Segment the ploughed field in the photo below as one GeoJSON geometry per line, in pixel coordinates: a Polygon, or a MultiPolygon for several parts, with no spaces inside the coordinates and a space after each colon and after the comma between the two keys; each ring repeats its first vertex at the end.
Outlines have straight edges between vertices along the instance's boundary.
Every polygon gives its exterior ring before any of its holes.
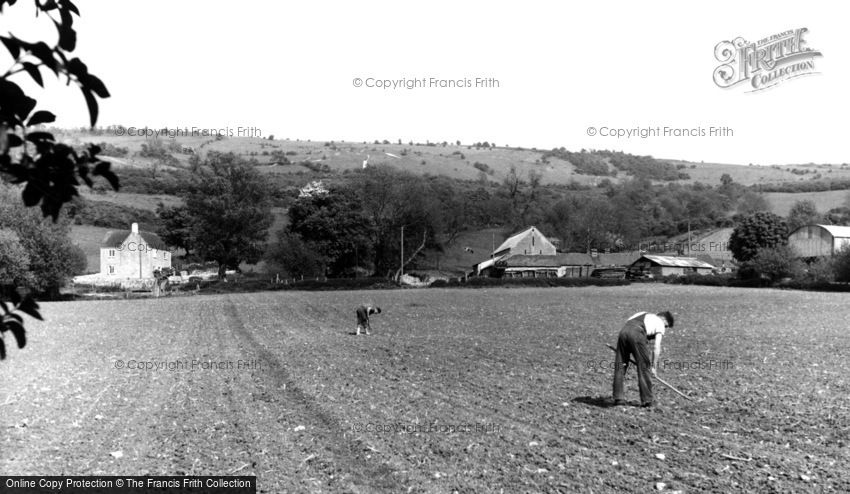
{"type": "Polygon", "coordinates": [[[42,304],[46,323],[28,321],[29,345],[0,364],[0,470],[5,474],[168,475],[210,474],[257,475],[260,492],[474,492],[739,491],[850,491],[850,354],[847,322],[850,312],[846,294],[639,284],[626,287],[404,290],[347,292],[277,292],[137,300],[42,304]],[[630,368],[626,383],[630,406],[610,407],[613,353],[605,344],[613,344],[624,320],[638,310],[666,310],[676,314],[676,326],[664,340],[659,375],[695,400],[691,403],[656,383],[657,409],[639,408],[635,372],[630,368]],[[372,317],[373,336],[353,336],[356,306],[367,301],[381,306],[383,313],[372,317]]]}

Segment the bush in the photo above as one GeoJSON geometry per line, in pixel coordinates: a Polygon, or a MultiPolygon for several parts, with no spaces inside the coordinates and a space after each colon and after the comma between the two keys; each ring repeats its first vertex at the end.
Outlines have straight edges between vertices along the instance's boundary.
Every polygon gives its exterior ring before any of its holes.
{"type": "Polygon", "coordinates": [[[850,246],[846,245],[836,253],[831,261],[832,263],[835,281],[844,282],[850,281],[850,246]]]}
{"type": "Polygon", "coordinates": [[[804,276],[804,280],[811,283],[817,283],[824,282],[828,283],[834,281],[836,277],[836,260],[833,258],[822,257],[824,258],[819,258],[808,265],[804,276]]]}
{"type": "Polygon", "coordinates": [[[707,275],[691,274],[682,276],[668,277],[663,280],[665,283],[674,284],[692,285],[713,286],[730,286],[731,282],[735,280],[735,276],[730,274],[712,275],[707,275]]]}
{"type": "Polygon", "coordinates": [[[801,278],[804,272],[803,263],[796,258],[792,249],[784,244],[779,246],[759,249],[754,257],[745,263],[743,269],[749,277],[756,277],[765,278],[773,282],[776,282],[784,278],[801,278]]]}

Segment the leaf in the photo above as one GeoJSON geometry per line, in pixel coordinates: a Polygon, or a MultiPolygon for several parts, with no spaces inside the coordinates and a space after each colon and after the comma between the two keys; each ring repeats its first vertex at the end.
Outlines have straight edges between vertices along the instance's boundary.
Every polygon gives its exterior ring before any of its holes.
{"type": "Polygon", "coordinates": [[[96,123],[98,115],[98,104],[94,96],[91,92],[84,88],[81,88],[88,107],[90,118],[91,127],[94,127],[96,123]]]}
{"type": "Polygon", "coordinates": [[[23,144],[23,140],[16,134],[7,134],[7,144],[9,148],[21,146],[23,144]]]}
{"type": "Polygon", "coordinates": [[[56,74],[57,74],[57,64],[53,55],[53,51],[45,42],[41,42],[33,44],[27,44],[27,47],[31,53],[56,74]]]}
{"type": "Polygon", "coordinates": [[[63,7],[66,8],[78,16],[81,14],[76,6],[76,5],[69,0],[65,0],[63,3],[63,7]]]}
{"type": "Polygon", "coordinates": [[[42,197],[42,193],[39,189],[36,180],[30,180],[24,190],[22,194],[23,201],[26,207],[30,207],[34,206],[39,203],[42,197]]]}
{"type": "Polygon", "coordinates": [[[97,77],[93,75],[89,74],[85,81],[86,86],[98,96],[102,98],[106,98],[111,97],[103,82],[97,77]]]}
{"type": "Polygon", "coordinates": [[[43,320],[43,319],[39,312],[39,304],[30,296],[24,297],[24,299],[16,309],[34,318],[39,320],[43,320]]]}
{"type": "Polygon", "coordinates": [[[12,56],[13,59],[17,59],[20,55],[20,42],[16,38],[12,37],[0,37],[0,40],[12,56]]]}
{"type": "Polygon", "coordinates": [[[13,313],[9,313],[2,319],[7,320],[11,319],[23,324],[23,319],[20,315],[13,313]]]}
{"type": "Polygon", "coordinates": [[[59,31],[59,47],[69,52],[75,50],[76,40],[76,33],[72,26],[73,26],[73,19],[70,13],[66,10],[60,11],[61,23],[55,23],[58,31],[59,31]]]}
{"type": "Polygon", "coordinates": [[[5,345],[2,338],[0,338],[0,360],[5,359],[6,357],[5,345]]]}
{"type": "MultiPolygon", "coordinates": [[[[55,121],[55,115],[48,111],[42,110],[34,113],[30,118],[26,126],[33,126],[44,123],[51,123],[55,121]]],[[[52,139],[52,135],[49,137],[52,139]]]]}
{"type": "Polygon", "coordinates": [[[30,62],[23,62],[22,65],[24,69],[39,86],[43,87],[43,80],[40,73],[38,66],[30,62]]]}
{"type": "MultiPolygon", "coordinates": [[[[28,141],[38,144],[41,141],[54,141],[54,137],[51,133],[40,131],[36,131],[38,132],[33,132],[29,133],[26,137],[28,141]]],[[[35,116],[33,114],[33,119],[35,116]]]]}
{"type": "Polygon", "coordinates": [[[24,348],[26,344],[26,338],[25,331],[24,327],[22,323],[16,320],[10,321],[5,321],[6,329],[11,331],[17,342],[18,348],[24,348]]]}

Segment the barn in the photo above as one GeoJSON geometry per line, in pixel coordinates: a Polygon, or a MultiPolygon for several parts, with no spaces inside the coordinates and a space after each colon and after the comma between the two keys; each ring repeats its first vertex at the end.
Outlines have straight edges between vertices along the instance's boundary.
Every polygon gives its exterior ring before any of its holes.
{"type": "Polygon", "coordinates": [[[560,253],[551,255],[528,255],[520,254],[503,257],[496,261],[496,266],[504,270],[504,276],[509,278],[524,277],[587,277],[594,268],[594,261],[589,255],[581,253],[560,253]]]}
{"type": "Polygon", "coordinates": [[[549,239],[533,226],[508,238],[498,247],[492,253],[493,258],[503,257],[507,255],[552,255],[556,254],[556,247],[549,239]]]}
{"type": "Polygon", "coordinates": [[[833,255],[842,248],[850,243],[850,226],[824,225],[814,224],[800,227],[793,231],[788,238],[788,245],[795,251],[797,256],[801,258],[813,258],[833,255]]]}
{"type": "Polygon", "coordinates": [[[676,275],[697,274],[711,274],[716,268],[712,265],[692,257],[681,257],[650,255],[643,255],[630,266],[630,270],[645,272],[649,272],[655,277],[676,275]]]}

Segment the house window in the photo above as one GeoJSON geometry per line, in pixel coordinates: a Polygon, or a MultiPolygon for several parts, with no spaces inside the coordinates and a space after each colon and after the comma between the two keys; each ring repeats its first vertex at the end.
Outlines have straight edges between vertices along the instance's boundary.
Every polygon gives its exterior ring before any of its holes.
{"type": "Polygon", "coordinates": [[[115,250],[113,249],[109,249],[108,253],[108,257],[113,258],[115,257],[115,250]]]}
{"type": "Polygon", "coordinates": [[[108,274],[113,275],[111,274],[115,274],[115,266],[113,265],[109,265],[108,268],[108,274]]]}
{"type": "Polygon", "coordinates": [[[532,246],[536,245],[535,244],[535,238],[533,235],[531,239],[532,241],[532,246]]]}

